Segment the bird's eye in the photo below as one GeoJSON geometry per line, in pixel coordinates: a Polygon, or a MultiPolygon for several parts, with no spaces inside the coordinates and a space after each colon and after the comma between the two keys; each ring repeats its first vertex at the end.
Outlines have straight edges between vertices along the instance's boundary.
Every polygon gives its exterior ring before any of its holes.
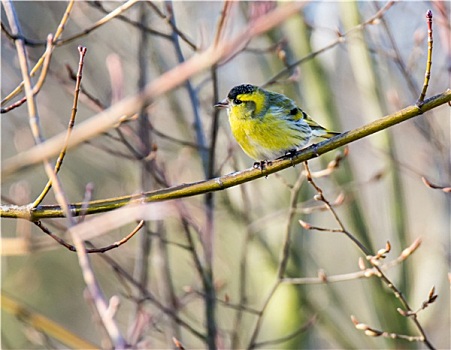
{"type": "Polygon", "coordinates": [[[237,105],[241,104],[242,102],[242,101],[238,99],[234,99],[234,104],[237,105]]]}

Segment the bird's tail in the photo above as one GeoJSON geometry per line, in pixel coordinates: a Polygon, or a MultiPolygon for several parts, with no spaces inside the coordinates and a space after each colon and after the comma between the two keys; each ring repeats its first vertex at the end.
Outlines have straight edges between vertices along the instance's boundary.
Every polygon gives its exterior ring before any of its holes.
{"type": "Polygon", "coordinates": [[[331,131],[321,126],[308,116],[307,117],[306,115],[305,120],[312,130],[313,137],[314,136],[328,139],[340,134],[341,133],[337,132],[331,131]]]}
{"type": "Polygon", "coordinates": [[[312,133],[316,136],[328,139],[340,134],[339,132],[335,132],[327,130],[328,129],[323,129],[323,131],[324,133],[317,135],[315,135],[315,132],[312,133]]]}

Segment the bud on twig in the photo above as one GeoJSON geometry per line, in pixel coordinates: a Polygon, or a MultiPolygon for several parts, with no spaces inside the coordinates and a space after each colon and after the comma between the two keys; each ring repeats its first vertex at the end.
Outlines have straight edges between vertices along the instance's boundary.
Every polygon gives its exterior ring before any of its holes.
{"type": "Polygon", "coordinates": [[[384,333],[378,330],[370,329],[367,330],[366,329],[364,333],[369,336],[376,337],[377,337],[383,334],[384,333]]]}
{"type": "Polygon", "coordinates": [[[362,271],[366,269],[365,262],[364,264],[364,259],[361,257],[359,257],[358,261],[358,265],[360,269],[361,271],[362,269],[362,271]]]}
{"type": "Polygon", "coordinates": [[[311,229],[311,225],[308,223],[302,220],[299,220],[299,224],[302,225],[300,226],[307,230],[311,229]]]}

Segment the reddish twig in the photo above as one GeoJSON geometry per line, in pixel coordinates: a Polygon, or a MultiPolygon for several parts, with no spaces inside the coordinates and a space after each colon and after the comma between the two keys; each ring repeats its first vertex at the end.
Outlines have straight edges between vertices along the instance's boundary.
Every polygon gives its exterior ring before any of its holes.
{"type": "MultiPolygon", "coordinates": [[[[115,242],[112,244],[104,247],[98,248],[86,248],[86,253],[103,253],[110,250],[117,248],[122,245],[126,243],[142,228],[144,224],[144,220],[141,220],[135,228],[126,236],[120,240],[115,242]]],[[[44,225],[43,225],[41,221],[37,221],[33,223],[38,227],[45,233],[56,241],[61,245],[68,249],[69,251],[76,252],[77,250],[75,246],[67,242],[61,238],[52,233],[50,229],[44,225]]]]}
{"type": "Polygon", "coordinates": [[[435,189],[439,189],[446,193],[451,193],[451,186],[440,186],[432,183],[427,179],[424,177],[422,177],[422,180],[425,185],[430,188],[435,189]]]}

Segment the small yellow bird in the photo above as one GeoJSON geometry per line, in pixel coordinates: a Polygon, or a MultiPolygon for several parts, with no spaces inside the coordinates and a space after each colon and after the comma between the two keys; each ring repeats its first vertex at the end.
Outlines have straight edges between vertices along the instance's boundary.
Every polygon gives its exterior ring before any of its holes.
{"type": "Polygon", "coordinates": [[[328,130],[318,124],[307,115],[303,110],[296,106],[295,102],[284,95],[266,90],[250,84],[242,84],[231,89],[226,99],[217,103],[215,107],[227,109],[230,124],[233,135],[245,153],[262,165],[268,160],[272,160],[291,153],[306,145],[312,137],[330,138],[339,134],[328,130]]]}

